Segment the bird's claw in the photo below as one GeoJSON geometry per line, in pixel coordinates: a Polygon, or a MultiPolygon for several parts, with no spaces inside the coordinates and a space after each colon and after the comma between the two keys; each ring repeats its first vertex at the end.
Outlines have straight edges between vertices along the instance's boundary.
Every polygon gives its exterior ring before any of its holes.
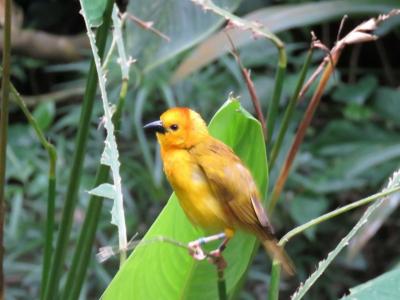
{"type": "Polygon", "coordinates": [[[201,240],[197,240],[188,243],[189,253],[193,258],[199,261],[203,260],[207,258],[208,261],[216,266],[219,271],[223,271],[227,266],[227,262],[225,260],[222,255],[222,252],[220,248],[218,248],[214,250],[209,253],[205,253],[201,246],[202,244],[201,240]]]}
{"type": "Polygon", "coordinates": [[[188,246],[189,250],[189,254],[195,259],[199,261],[204,260],[207,256],[201,246],[201,242],[197,240],[195,241],[189,242],[188,246]]]}

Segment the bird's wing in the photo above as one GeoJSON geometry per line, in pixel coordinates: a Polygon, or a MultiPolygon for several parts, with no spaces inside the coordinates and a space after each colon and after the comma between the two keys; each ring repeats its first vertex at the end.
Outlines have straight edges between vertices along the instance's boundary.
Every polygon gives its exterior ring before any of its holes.
{"type": "Polygon", "coordinates": [[[199,144],[189,150],[197,163],[203,172],[214,195],[219,201],[223,201],[228,209],[227,211],[234,222],[238,222],[251,229],[255,226],[261,225],[268,232],[272,234],[273,230],[261,203],[257,187],[251,174],[241,161],[227,145],[215,139],[210,139],[208,142],[199,144]]]}

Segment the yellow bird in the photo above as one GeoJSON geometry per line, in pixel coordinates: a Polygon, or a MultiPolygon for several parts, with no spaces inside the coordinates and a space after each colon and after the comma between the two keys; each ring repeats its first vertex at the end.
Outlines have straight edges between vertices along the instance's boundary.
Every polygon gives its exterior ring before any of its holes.
{"type": "Polygon", "coordinates": [[[271,225],[260,201],[260,194],[251,173],[240,159],[229,146],[211,136],[204,121],[199,114],[189,108],[180,107],[170,109],[163,113],[159,120],[147,124],[144,128],[156,131],[157,138],[161,148],[161,153],[165,174],[176,194],[182,208],[192,223],[210,231],[223,233],[207,239],[200,239],[195,243],[190,244],[194,251],[198,251],[198,246],[206,242],[224,237],[223,243],[213,254],[218,255],[223,251],[227,243],[238,229],[247,231],[257,236],[269,254],[281,262],[284,269],[288,274],[294,274],[294,268],[290,259],[282,248],[278,245],[271,225]]]}

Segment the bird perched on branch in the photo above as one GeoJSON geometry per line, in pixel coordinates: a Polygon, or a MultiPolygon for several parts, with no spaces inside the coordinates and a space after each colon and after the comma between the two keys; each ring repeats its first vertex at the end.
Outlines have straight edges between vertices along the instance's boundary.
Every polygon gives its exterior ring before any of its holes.
{"type": "Polygon", "coordinates": [[[212,240],[223,239],[221,245],[211,253],[216,257],[220,256],[226,245],[233,236],[236,230],[242,230],[255,234],[270,255],[281,262],[286,273],[293,274],[295,270],[290,259],[282,248],[278,245],[271,225],[260,201],[260,193],[250,172],[232,149],[209,134],[206,124],[199,114],[188,108],[179,107],[170,109],[163,113],[159,120],[147,124],[144,128],[155,131],[161,148],[161,154],[165,173],[179,200],[180,205],[192,223],[211,232],[223,232],[212,236],[199,239],[188,244],[195,259],[205,259],[201,245],[212,240]]]}

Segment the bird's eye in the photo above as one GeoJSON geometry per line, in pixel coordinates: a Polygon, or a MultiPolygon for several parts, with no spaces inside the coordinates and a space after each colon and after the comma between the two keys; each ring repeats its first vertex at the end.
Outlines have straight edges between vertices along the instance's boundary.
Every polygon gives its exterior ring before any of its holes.
{"type": "Polygon", "coordinates": [[[174,124],[170,126],[170,129],[174,131],[178,130],[178,125],[176,124],[174,124]]]}

